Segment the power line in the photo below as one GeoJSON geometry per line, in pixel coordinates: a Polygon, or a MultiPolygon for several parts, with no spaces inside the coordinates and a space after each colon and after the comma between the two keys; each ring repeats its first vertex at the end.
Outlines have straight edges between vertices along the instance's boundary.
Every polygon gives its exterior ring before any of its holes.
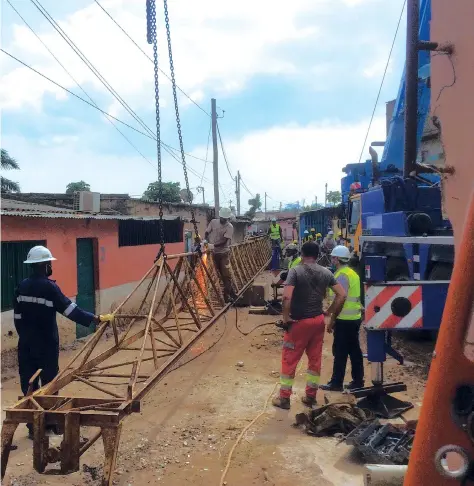
{"type": "Polygon", "coordinates": [[[242,178],[242,176],[240,181],[245,190],[254,198],[256,193],[251,192],[246,185],[242,178]]]}
{"type": "Polygon", "coordinates": [[[202,183],[205,173],[207,167],[208,157],[209,147],[210,143],[210,139],[212,124],[212,120],[210,120],[209,127],[207,143],[206,154],[205,164],[201,178],[201,180],[200,184],[202,185],[202,183]]]}
{"type": "MultiPolygon", "coordinates": [[[[98,0],[94,0],[95,2],[102,10],[117,26],[128,38],[132,42],[149,60],[149,61],[153,63],[153,61],[151,58],[140,46],[126,31],[112,16],[99,2],[98,0]]],[[[194,100],[183,90],[177,85],[176,86],[181,93],[186,96],[189,100],[209,117],[211,115],[194,100]]],[[[165,72],[160,68],[158,68],[161,73],[171,82],[171,79],[166,72],[165,72]]]]}
{"type": "MultiPolygon", "coordinates": [[[[59,60],[46,44],[39,36],[13,5],[9,0],[7,1],[9,5],[46,49],[51,55],[58,63],[74,82],[77,86],[89,99],[94,106],[98,108],[97,104],[88,94],[73,76],[67,69],[59,60]]],[[[112,124],[112,125],[120,134],[139,154],[148,163],[153,167],[157,168],[131,141],[115,124],[108,116],[104,114],[104,116],[108,122],[112,124]]]]}
{"type": "MultiPolygon", "coordinates": [[[[16,57],[2,48],[0,48],[0,51],[24,66],[63,90],[72,96],[76,98],[90,106],[95,109],[127,127],[151,139],[155,140],[157,139],[139,130],[125,122],[112,115],[104,110],[83,98],[67,88],[63,86],[16,57]]],[[[165,145],[164,148],[168,153],[171,156],[181,165],[182,165],[181,161],[175,156],[176,155],[167,148],[169,147],[165,145]]],[[[199,178],[201,175],[191,167],[188,164],[188,170],[199,178]]],[[[206,178],[202,178],[211,185],[213,182],[206,178]]]]}
{"type": "Polygon", "coordinates": [[[236,180],[235,179],[231,172],[226,154],[223,143],[219,127],[218,123],[217,126],[217,130],[220,142],[221,148],[226,165],[228,172],[232,180],[236,180]]]}
{"type": "Polygon", "coordinates": [[[379,99],[388,68],[393,50],[399,29],[403,15],[406,3],[406,0],[404,0],[395,33],[389,53],[389,54],[380,85],[372,113],[369,124],[362,147],[359,159],[359,164],[361,160],[369,134],[371,127],[375,114],[379,99]]]}

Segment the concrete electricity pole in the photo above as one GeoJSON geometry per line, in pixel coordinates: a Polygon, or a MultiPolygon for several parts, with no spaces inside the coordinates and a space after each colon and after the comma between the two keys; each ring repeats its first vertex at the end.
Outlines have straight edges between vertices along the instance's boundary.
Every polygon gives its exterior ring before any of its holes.
{"type": "Polygon", "coordinates": [[[218,155],[217,132],[217,120],[216,103],[216,99],[212,98],[211,101],[211,112],[212,128],[213,150],[213,173],[214,195],[215,217],[218,217],[219,210],[220,206],[219,201],[219,187],[218,164],[218,155]]]}
{"type": "Polygon", "coordinates": [[[279,212],[283,211],[282,210],[282,202],[280,202],[279,207],[279,212]]]}
{"type": "Polygon", "coordinates": [[[237,171],[236,182],[236,192],[235,190],[236,196],[236,204],[237,216],[240,216],[240,171],[237,171]]]}
{"type": "Polygon", "coordinates": [[[326,208],[327,202],[327,193],[328,185],[326,182],[325,187],[325,198],[324,205],[326,208]]]}
{"type": "Polygon", "coordinates": [[[264,198],[265,196],[264,209],[265,218],[266,220],[267,210],[267,193],[265,192],[264,198]]]}

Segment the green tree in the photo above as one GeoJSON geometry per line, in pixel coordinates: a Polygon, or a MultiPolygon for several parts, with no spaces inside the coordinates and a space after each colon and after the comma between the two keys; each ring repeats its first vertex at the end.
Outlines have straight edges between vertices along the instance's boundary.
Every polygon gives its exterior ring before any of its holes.
{"type": "MultiPolygon", "coordinates": [[[[164,202],[173,202],[177,203],[181,202],[180,187],[180,182],[162,182],[162,196],[164,202]]],[[[158,181],[149,184],[147,189],[143,195],[143,199],[154,201],[158,200],[159,189],[159,185],[158,181]]]]}
{"type": "Polygon", "coordinates": [[[262,204],[260,194],[257,193],[254,198],[249,199],[248,202],[249,206],[250,206],[249,210],[244,215],[252,219],[255,215],[256,211],[257,211],[261,208],[262,204]]]}
{"type": "MultiPolygon", "coordinates": [[[[19,165],[15,159],[9,155],[8,151],[2,148],[1,151],[1,170],[18,170],[20,169],[19,165]]],[[[1,192],[3,193],[20,192],[20,187],[18,183],[10,180],[1,176],[1,192]]]]}
{"type": "Polygon", "coordinates": [[[66,194],[72,194],[76,192],[85,191],[90,191],[90,185],[84,181],[80,180],[82,181],[76,182],[72,182],[66,185],[66,194]]]}
{"type": "Polygon", "coordinates": [[[332,205],[334,206],[340,204],[342,200],[341,193],[340,191],[329,191],[327,194],[327,202],[332,205]]]}

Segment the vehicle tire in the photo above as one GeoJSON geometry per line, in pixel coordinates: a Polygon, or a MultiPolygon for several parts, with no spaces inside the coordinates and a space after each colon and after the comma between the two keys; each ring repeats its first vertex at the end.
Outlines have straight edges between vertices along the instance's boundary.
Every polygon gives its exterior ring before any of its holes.
{"type": "Polygon", "coordinates": [[[422,236],[426,234],[430,234],[433,229],[433,225],[431,217],[425,213],[414,213],[409,215],[407,220],[408,226],[409,231],[411,236],[422,236]]]}
{"type": "Polygon", "coordinates": [[[407,261],[404,259],[396,257],[390,257],[387,259],[386,272],[386,277],[387,281],[405,281],[409,280],[409,274],[407,261]]]}
{"type": "Polygon", "coordinates": [[[450,280],[452,275],[453,267],[453,263],[442,262],[438,262],[433,265],[428,277],[428,280],[434,281],[445,280],[450,280]]]}

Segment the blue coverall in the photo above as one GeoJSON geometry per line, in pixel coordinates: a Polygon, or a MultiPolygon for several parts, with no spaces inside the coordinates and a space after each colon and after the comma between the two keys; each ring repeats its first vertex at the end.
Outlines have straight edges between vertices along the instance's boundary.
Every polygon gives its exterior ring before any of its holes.
{"type": "MultiPolygon", "coordinates": [[[[18,351],[19,371],[21,388],[24,396],[27,392],[29,379],[38,369],[42,369],[40,376],[42,386],[50,382],[57,374],[59,370],[58,362],[59,356],[59,336],[55,313],[59,312],[73,321],[87,327],[94,321],[95,315],[80,308],[61,292],[55,281],[39,276],[33,276],[22,281],[15,291],[14,308],[14,323],[19,336],[18,351]]],[[[33,389],[39,388],[37,379],[33,389]]]]}

